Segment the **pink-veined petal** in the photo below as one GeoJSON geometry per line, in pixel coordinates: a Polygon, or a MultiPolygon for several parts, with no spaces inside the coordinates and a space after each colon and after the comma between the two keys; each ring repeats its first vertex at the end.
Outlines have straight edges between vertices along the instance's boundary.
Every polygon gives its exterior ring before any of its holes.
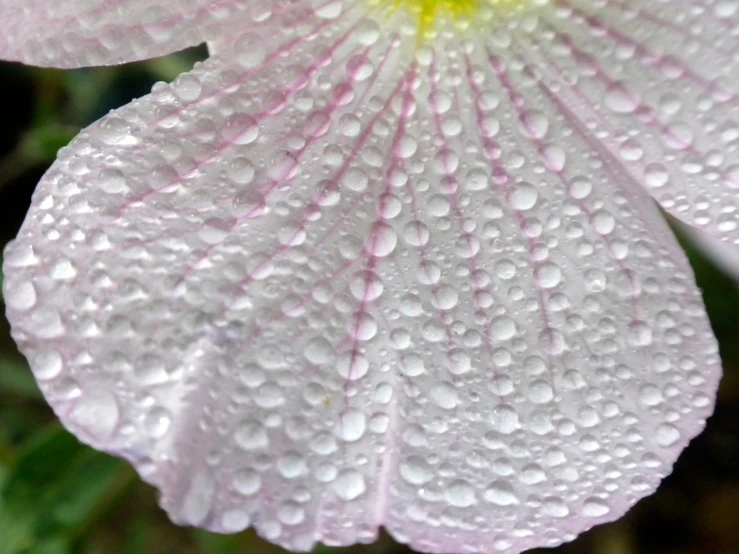
{"type": "Polygon", "coordinates": [[[174,0],[162,1],[140,0],[0,0],[0,58],[37,65],[67,68],[120,63],[158,56],[188,47],[229,32],[242,31],[253,26],[271,9],[279,9],[277,3],[271,6],[262,4],[260,9],[253,3],[240,0],[174,0]]]}
{"type": "Polygon", "coordinates": [[[419,44],[395,18],[362,19],[361,9],[334,8],[314,14],[297,10],[264,22],[261,34],[246,33],[201,66],[86,129],[63,153],[41,183],[18,239],[5,251],[5,294],[15,337],[59,418],[85,442],[127,458],[162,491],[162,503],[175,521],[230,533],[251,524],[267,539],[294,550],[309,550],[317,540],[333,545],[372,541],[381,525],[419,551],[453,553],[515,552],[568,540],[595,524],[616,518],[656,487],[686,443],[701,430],[712,407],[720,368],[716,346],[686,259],[646,193],[609,156],[594,149],[576,115],[501,44],[457,40],[452,32],[431,46],[419,44]]]}
{"type": "Polygon", "coordinates": [[[550,9],[543,9],[529,21],[529,32],[504,33],[498,38],[520,53],[522,59],[572,110],[573,114],[601,146],[611,152],[666,210],[683,221],[728,242],[739,243],[739,39],[739,13],[736,2],[685,0],[552,0],[550,9]]]}

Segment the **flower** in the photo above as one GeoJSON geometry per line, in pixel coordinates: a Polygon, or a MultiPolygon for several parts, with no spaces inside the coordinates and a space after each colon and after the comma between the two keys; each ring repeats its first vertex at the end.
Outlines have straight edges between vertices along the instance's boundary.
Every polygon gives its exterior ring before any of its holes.
{"type": "Polygon", "coordinates": [[[615,519],[656,486],[711,412],[721,366],[693,273],[650,196],[680,219],[731,242],[738,242],[737,5],[727,0],[327,0],[263,1],[219,0],[0,1],[0,57],[59,67],[121,62],[161,54],[211,39],[218,53],[168,85],[110,114],[78,135],[41,181],[18,239],[5,250],[5,294],[13,332],[45,395],[65,425],[92,446],[125,457],[162,492],[162,504],[174,521],[231,533],[253,524],[265,538],[294,550],[372,541],[381,525],[419,551],[490,554],[560,544],[595,524],[615,519]]]}

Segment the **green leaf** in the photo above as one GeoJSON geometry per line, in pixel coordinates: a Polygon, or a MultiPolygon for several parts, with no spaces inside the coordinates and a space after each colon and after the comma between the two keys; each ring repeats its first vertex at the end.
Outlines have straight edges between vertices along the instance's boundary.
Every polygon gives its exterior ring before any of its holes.
{"type": "Polygon", "coordinates": [[[230,535],[221,535],[200,530],[193,530],[194,539],[199,548],[199,551],[205,554],[242,554],[244,551],[244,543],[243,538],[240,534],[230,535]]]}
{"type": "Polygon", "coordinates": [[[335,554],[339,549],[326,546],[322,544],[318,544],[313,551],[313,554],[335,554]]]}
{"type": "Polygon", "coordinates": [[[37,400],[43,398],[36,384],[34,377],[25,361],[2,354],[0,354],[0,395],[8,394],[27,399],[32,399],[37,400]]]}
{"type": "Polygon", "coordinates": [[[58,150],[68,144],[80,130],[73,126],[67,126],[56,123],[51,123],[37,127],[28,131],[24,138],[21,147],[25,149],[27,156],[41,162],[49,163],[56,158],[58,150]]]}
{"type": "Polygon", "coordinates": [[[152,534],[152,528],[149,524],[149,522],[144,514],[140,514],[128,528],[119,554],[139,554],[150,551],[149,545],[152,534]]]}
{"type": "Polygon", "coordinates": [[[11,467],[0,494],[0,554],[18,554],[45,553],[46,549],[57,548],[56,543],[67,544],[95,513],[100,511],[100,504],[108,498],[121,474],[129,471],[122,461],[95,451],[81,444],[71,435],[57,425],[50,429],[42,432],[22,448],[17,462],[11,467]]]}
{"type": "Polygon", "coordinates": [[[1,458],[0,459],[0,488],[2,488],[8,476],[9,470],[7,466],[1,458]]]}
{"type": "Polygon", "coordinates": [[[63,125],[56,122],[52,122],[32,127],[24,133],[14,150],[0,160],[0,189],[19,178],[25,173],[38,166],[48,166],[55,160],[58,150],[69,143],[80,130],[73,126],[63,125]]]}
{"type": "Polygon", "coordinates": [[[51,540],[39,543],[28,549],[24,554],[72,554],[73,550],[69,543],[63,540],[51,540]]]}

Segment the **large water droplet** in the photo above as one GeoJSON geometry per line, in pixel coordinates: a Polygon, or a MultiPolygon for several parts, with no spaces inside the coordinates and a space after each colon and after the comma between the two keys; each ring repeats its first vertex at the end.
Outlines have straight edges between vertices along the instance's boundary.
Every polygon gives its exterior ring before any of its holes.
{"type": "Polygon", "coordinates": [[[358,471],[351,469],[345,469],[339,472],[332,484],[333,489],[339,498],[348,501],[356,499],[366,491],[366,485],[364,477],[358,471]]]}
{"type": "Polygon", "coordinates": [[[477,503],[477,501],[474,490],[468,482],[462,479],[458,479],[451,482],[444,491],[445,498],[450,505],[462,508],[471,506],[477,503]]]}
{"type": "Polygon", "coordinates": [[[490,484],[484,492],[484,499],[494,504],[501,506],[508,506],[518,504],[519,500],[515,493],[511,484],[505,481],[499,480],[490,484]]]}
{"type": "Polygon", "coordinates": [[[399,471],[402,478],[412,485],[423,485],[432,479],[433,475],[429,469],[426,461],[419,456],[410,456],[402,461],[399,468],[399,471]]]}
{"type": "Polygon", "coordinates": [[[210,511],[216,488],[215,481],[209,470],[205,469],[200,469],[189,481],[189,487],[182,501],[180,516],[186,523],[195,526],[200,525],[207,517],[210,511]]]}
{"type": "Polygon", "coordinates": [[[385,223],[379,222],[374,224],[365,241],[365,247],[368,254],[373,256],[382,257],[390,255],[397,245],[397,234],[391,226],[385,223]]]}
{"type": "Polygon", "coordinates": [[[348,442],[354,442],[359,440],[364,434],[366,430],[366,416],[364,412],[355,408],[349,408],[341,412],[339,424],[339,436],[344,440],[348,442]]]}
{"type": "Polygon", "coordinates": [[[76,402],[72,411],[69,416],[74,425],[80,427],[83,435],[91,436],[96,441],[106,441],[110,438],[117,426],[119,418],[119,406],[115,397],[109,392],[101,390],[84,391],[76,402]]]}

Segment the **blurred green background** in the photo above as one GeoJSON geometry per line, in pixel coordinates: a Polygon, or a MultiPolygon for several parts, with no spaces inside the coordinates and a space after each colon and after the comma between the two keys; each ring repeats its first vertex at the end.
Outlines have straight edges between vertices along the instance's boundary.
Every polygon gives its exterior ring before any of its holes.
{"type": "MultiPolygon", "coordinates": [[[[15,350],[6,321],[0,317],[0,554],[262,554],[283,552],[249,531],[235,536],[216,535],[171,524],[156,503],[156,491],[140,482],[126,463],[83,446],[61,428],[40,395],[23,358],[15,350]]],[[[736,282],[716,269],[699,251],[687,245],[722,351],[725,369],[716,411],[705,430],[682,455],[673,474],[665,480],[656,494],[642,501],[621,521],[599,527],[558,549],[534,551],[575,554],[739,554],[739,290],[736,282]]],[[[203,47],[164,58],[126,66],[68,71],[47,70],[0,62],[0,247],[14,236],[23,219],[35,184],[54,159],[57,151],[82,128],[113,109],[147,93],[156,81],[170,81],[208,54],[203,47]]],[[[318,547],[316,553],[396,554],[410,551],[385,536],[373,545],[339,549],[318,547]]]]}

